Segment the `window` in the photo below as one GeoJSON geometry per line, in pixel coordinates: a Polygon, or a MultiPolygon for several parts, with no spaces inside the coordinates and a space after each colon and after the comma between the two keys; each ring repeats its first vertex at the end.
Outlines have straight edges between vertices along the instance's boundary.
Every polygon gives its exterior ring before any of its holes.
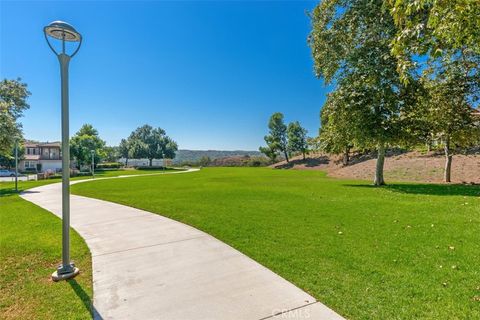
{"type": "Polygon", "coordinates": [[[25,169],[35,169],[36,167],[36,161],[25,161],[25,169]]]}

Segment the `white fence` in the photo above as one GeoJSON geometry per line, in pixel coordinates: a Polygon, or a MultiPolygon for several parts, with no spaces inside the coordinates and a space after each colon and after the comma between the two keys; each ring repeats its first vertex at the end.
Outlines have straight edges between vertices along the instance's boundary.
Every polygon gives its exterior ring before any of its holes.
{"type": "MultiPolygon", "coordinates": [[[[35,174],[31,174],[33,175],[19,175],[18,177],[18,181],[24,181],[37,180],[37,175],[35,174]]],[[[0,177],[0,182],[13,182],[15,181],[15,177],[0,177]]]]}
{"type": "MultiPolygon", "coordinates": [[[[145,167],[150,165],[150,163],[148,159],[128,159],[128,163],[127,166],[130,167],[140,167],[145,166],[145,167]]],[[[152,162],[152,166],[170,166],[172,162],[172,160],[168,159],[153,159],[152,162]]],[[[117,161],[121,163],[125,165],[125,160],[126,159],[122,158],[117,161]]]]}

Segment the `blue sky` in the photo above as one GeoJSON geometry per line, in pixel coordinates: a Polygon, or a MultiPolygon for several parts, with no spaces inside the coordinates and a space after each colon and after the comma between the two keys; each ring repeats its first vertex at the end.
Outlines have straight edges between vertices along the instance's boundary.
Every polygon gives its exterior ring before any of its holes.
{"type": "Polygon", "coordinates": [[[170,136],[178,142],[181,149],[256,150],[263,142],[269,116],[274,112],[284,112],[287,121],[299,120],[309,131],[309,135],[315,135],[319,127],[319,113],[327,92],[322,82],[314,77],[311,56],[306,41],[310,26],[306,11],[314,8],[316,2],[298,1],[233,2],[229,1],[206,2],[114,1],[46,2],[0,1],[0,78],[21,78],[28,83],[32,95],[29,101],[31,107],[22,119],[26,138],[40,140],[58,140],[60,136],[60,99],[58,62],[45,43],[42,32],[43,26],[54,20],[63,20],[72,24],[84,36],[84,44],[70,64],[70,128],[73,135],[84,122],[94,125],[109,145],[115,145],[137,127],[146,123],[164,128],[170,136]]]}

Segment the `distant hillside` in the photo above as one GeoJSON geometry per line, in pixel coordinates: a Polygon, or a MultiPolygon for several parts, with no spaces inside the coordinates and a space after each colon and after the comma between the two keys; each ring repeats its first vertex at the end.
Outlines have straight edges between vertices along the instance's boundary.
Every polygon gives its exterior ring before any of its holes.
{"type": "Polygon", "coordinates": [[[233,151],[208,150],[179,150],[176,152],[176,156],[172,163],[177,164],[184,162],[189,161],[195,162],[199,160],[203,157],[208,157],[212,160],[229,157],[255,156],[261,156],[262,154],[258,151],[245,151],[241,150],[233,151]]]}

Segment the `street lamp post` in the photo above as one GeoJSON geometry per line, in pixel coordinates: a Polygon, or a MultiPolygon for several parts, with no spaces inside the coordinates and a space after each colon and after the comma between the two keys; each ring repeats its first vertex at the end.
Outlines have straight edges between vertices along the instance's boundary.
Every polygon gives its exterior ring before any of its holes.
{"type": "Polygon", "coordinates": [[[68,68],[70,60],[79,51],[82,41],[82,37],[70,24],[60,21],[54,21],[44,28],[45,39],[50,48],[56,55],[60,63],[61,79],[61,104],[62,138],[62,239],[62,263],[52,275],[52,279],[56,281],[68,279],[77,275],[79,271],[70,260],[69,243],[70,211],[70,187],[69,183],[70,177],[70,163],[69,140],[69,101],[68,78],[68,68]],[[78,42],[78,46],[74,52],[69,56],[66,52],[66,42],[78,42]],[[57,52],[49,41],[49,37],[56,39],[61,41],[61,53],[57,52]]]}
{"type": "Polygon", "coordinates": [[[15,137],[15,191],[18,192],[18,137],[15,137]]]}
{"type": "Polygon", "coordinates": [[[91,165],[92,177],[94,180],[95,176],[94,167],[94,162],[95,150],[91,150],[91,165]]]}

